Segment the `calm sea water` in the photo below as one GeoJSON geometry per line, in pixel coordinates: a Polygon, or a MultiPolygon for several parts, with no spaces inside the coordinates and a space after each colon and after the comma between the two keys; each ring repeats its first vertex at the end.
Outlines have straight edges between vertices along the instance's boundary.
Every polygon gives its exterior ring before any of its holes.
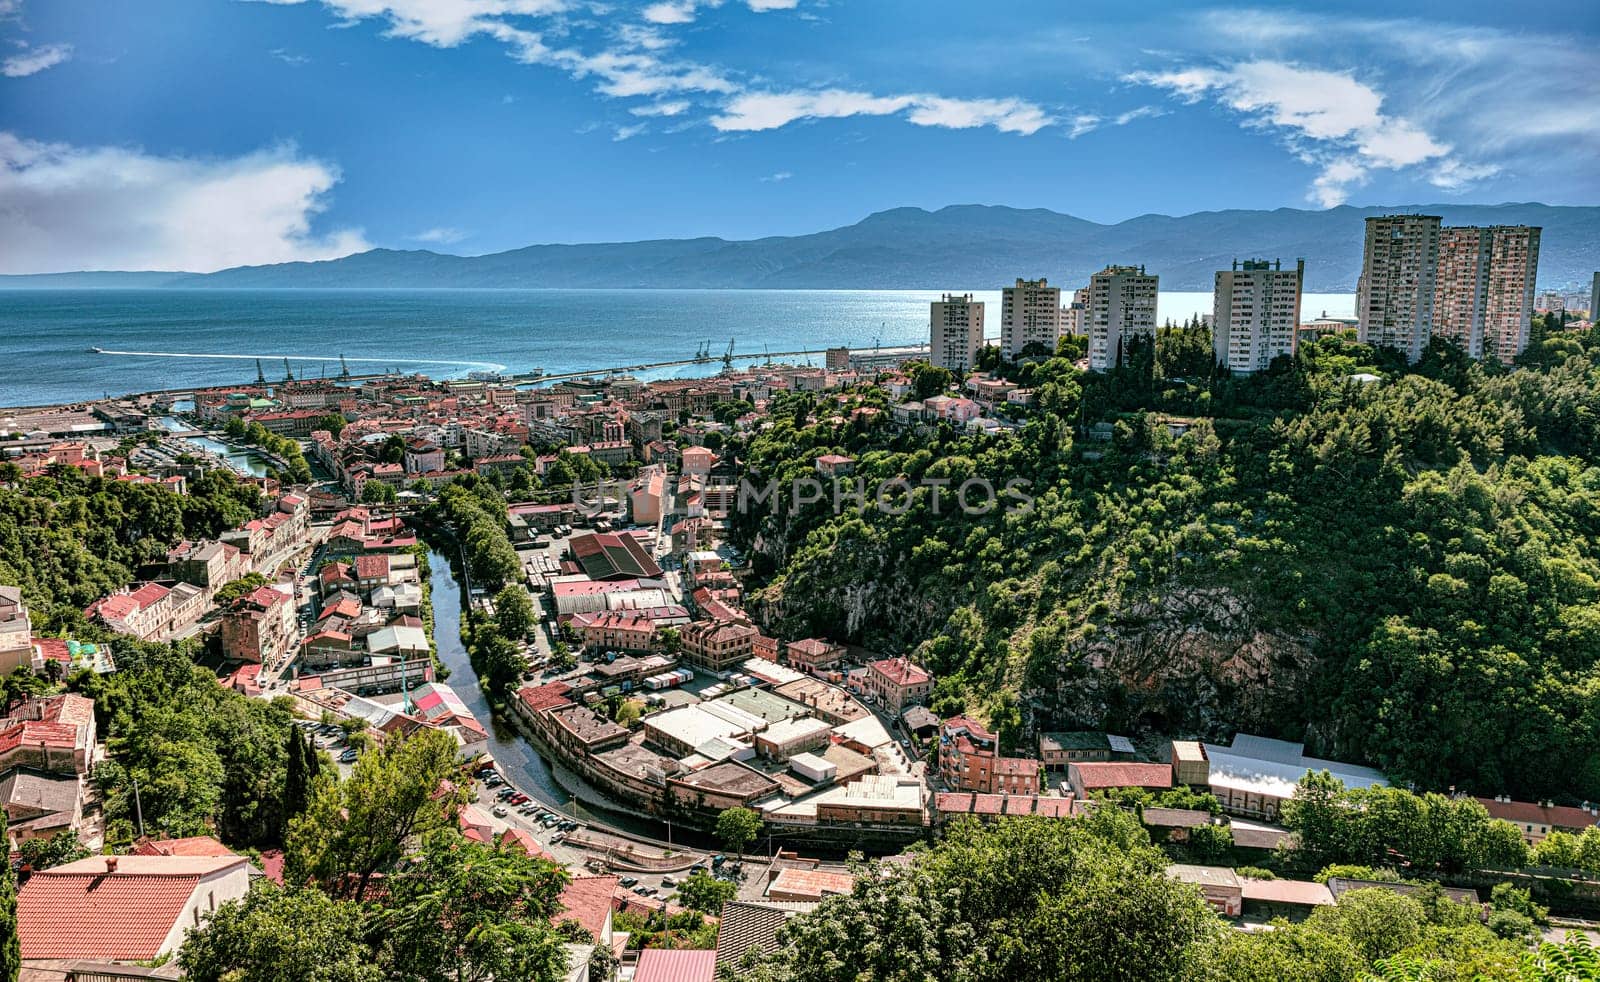
{"type": "MultiPolygon", "coordinates": [[[[0,292],[0,407],[67,402],[148,390],[253,381],[259,357],[269,380],[282,379],[286,357],[296,377],[337,374],[342,353],[355,373],[397,368],[445,378],[481,370],[566,372],[689,357],[707,340],[718,357],[733,339],[736,351],[764,361],[763,352],[914,343],[927,340],[927,305],[937,291],[563,290],[53,290],[0,292]],[[127,354],[93,354],[91,346],[127,354]]],[[[1212,307],[1209,293],[1162,293],[1158,317],[1179,320],[1212,307]]],[[[1306,295],[1305,314],[1349,315],[1353,295],[1306,295]]],[[[982,293],[991,334],[999,334],[999,293],[982,293]]],[[[659,371],[654,376],[706,374],[720,367],[716,364],[659,371]]]]}

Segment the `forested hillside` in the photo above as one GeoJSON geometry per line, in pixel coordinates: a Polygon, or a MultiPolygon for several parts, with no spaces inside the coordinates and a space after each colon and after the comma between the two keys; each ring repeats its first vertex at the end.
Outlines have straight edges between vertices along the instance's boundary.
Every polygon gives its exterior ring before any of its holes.
{"type": "MultiPolygon", "coordinates": [[[[936,712],[971,711],[991,719],[1007,744],[1040,729],[1082,727],[1224,738],[1239,729],[1305,739],[1315,752],[1372,763],[1427,788],[1600,799],[1600,335],[1536,335],[1524,368],[1469,363],[1441,344],[1410,370],[1348,338],[1306,344],[1297,361],[1250,379],[1212,377],[1208,331],[1164,330],[1152,350],[1130,350],[1124,367],[1103,377],[1081,374],[1062,356],[1010,373],[1038,391],[1040,406],[1014,435],[982,437],[943,428],[924,433],[896,430],[886,414],[853,414],[792,395],[768,428],[734,447],[753,482],[814,476],[814,457],[831,450],[852,456],[869,489],[890,478],[1030,482],[1031,510],[968,515],[921,487],[903,514],[794,502],[783,493],[739,518],[763,586],[754,604],[781,637],[836,636],[889,652],[909,651],[937,674],[936,712]]],[[[851,396],[881,406],[880,391],[851,396]]]]}
{"type": "Polygon", "coordinates": [[[211,538],[254,517],[260,502],[260,490],[223,470],[214,470],[192,483],[188,495],[178,495],[161,486],[87,476],[74,468],[57,468],[48,476],[24,479],[15,464],[0,464],[0,583],[20,584],[37,632],[53,634],[68,625],[83,630],[81,610],[96,598],[130,585],[141,565],[164,561],[167,550],[184,538],[211,538]]]}

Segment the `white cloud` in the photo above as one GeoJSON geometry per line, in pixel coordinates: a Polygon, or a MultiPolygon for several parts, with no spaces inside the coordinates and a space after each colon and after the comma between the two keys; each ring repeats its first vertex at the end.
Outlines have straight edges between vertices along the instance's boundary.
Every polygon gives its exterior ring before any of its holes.
{"type": "Polygon", "coordinates": [[[644,123],[614,127],[612,138],[613,142],[620,142],[625,141],[646,131],[647,127],[644,123]]]}
{"type": "Polygon", "coordinates": [[[209,271],[230,266],[332,258],[370,248],[359,230],[345,229],[319,234],[312,231],[311,220],[326,207],[326,195],[339,179],[338,169],[284,146],[225,160],[153,155],[118,147],[78,147],[37,142],[0,131],[0,213],[6,216],[6,234],[0,237],[0,272],[16,273],[92,269],[209,271]]]}
{"type": "Polygon", "coordinates": [[[1276,61],[1258,60],[1214,68],[1189,68],[1175,71],[1134,73],[1126,77],[1129,81],[1166,89],[1190,104],[1208,96],[1246,117],[1250,124],[1280,131],[1298,157],[1323,167],[1307,196],[1327,208],[1344,202],[1349,187],[1365,182],[1372,168],[1401,169],[1436,159],[1447,159],[1453,147],[1439,141],[1416,122],[1383,112],[1384,97],[1375,89],[1346,73],[1305,67],[1276,61]]]}
{"type": "Polygon", "coordinates": [[[647,21],[653,24],[665,25],[691,23],[696,17],[696,4],[692,2],[685,2],[678,0],[678,2],[660,2],[649,5],[642,11],[641,16],[647,21]]]}
{"type": "Polygon", "coordinates": [[[435,227],[408,237],[414,241],[435,244],[451,244],[459,242],[467,237],[467,233],[460,229],[452,227],[435,227]]]}
{"type": "Polygon", "coordinates": [[[311,57],[293,52],[283,48],[271,50],[271,56],[289,65],[298,67],[310,63],[311,57]]]}
{"type": "MultiPolygon", "coordinates": [[[[0,75],[13,78],[17,78],[29,76],[60,64],[70,59],[74,48],[71,44],[57,43],[26,49],[4,60],[0,65],[0,75]]],[[[0,8],[0,13],[4,13],[4,8],[0,8]]],[[[19,8],[13,7],[13,11],[19,8]]]]}
{"type": "Polygon", "coordinates": [[[907,118],[916,125],[956,128],[968,128],[991,126],[1000,131],[1028,135],[1052,124],[1054,120],[1039,106],[1017,99],[959,99],[919,95],[907,118]]]}
{"type": "Polygon", "coordinates": [[[884,96],[839,89],[810,91],[772,92],[742,92],[726,102],[722,114],[712,118],[712,125],[722,131],[757,131],[779,128],[797,120],[812,118],[844,118],[861,115],[882,116],[905,113],[907,120],[917,125],[956,128],[991,126],[1003,132],[1031,134],[1055,121],[1037,105],[1017,99],[956,99],[924,94],[884,96]]]}
{"type": "Polygon", "coordinates": [[[1206,37],[1211,52],[1248,61],[1269,49],[1275,57],[1327,65],[1382,65],[1384,116],[1409,123],[1414,130],[1368,144],[1375,157],[1401,161],[1422,154],[1431,143],[1453,147],[1447,154],[1423,158],[1413,172],[1435,186],[1454,193],[1501,176],[1517,178],[1521,187],[1564,188],[1580,202],[1600,193],[1600,98],[1600,49],[1581,34],[1537,34],[1406,18],[1365,18],[1263,9],[1230,9],[1198,15],[1182,28],[1191,35],[1206,37]]]}
{"type": "Polygon", "coordinates": [[[781,171],[759,178],[762,183],[777,183],[789,180],[793,177],[792,172],[786,171],[781,171]]]}
{"type": "Polygon", "coordinates": [[[1069,139],[1075,139],[1099,128],[1104,121],[1102,116],[1090,113],[1081,113],[1074,116],[1068,121],[1070,128],[1067,134],[1069,139]]]}
{"type": "Polygon", "coordinates": [[[636,116],[662,117],[679,116],[690,108],[690,103],[680,100],[659,102],[646,105],[632,107],[629,111],[636,116]]]}
{"type": "MultiPolygon", "coordinates": [[[[608,31],[607,44],[592,50],[553,40],[528,25],[528,20],[560,14],[577,5],[578,0],[318,0],[324,6],[349,22],[380,18],[388,25],[387,35],[450,49],[481,35],[500,42],[521,63],[558,68],[578,80],[591,80],[597,92],[608,97],[654,99],[656,106],[631,109],[637,116],[676,115],[691,108],[686,102],[663,97],[700,92],[728,97],[723,110],[712,122],[721,131],[769,130],[803,118],[901,114],[914,125],[948,128],[991,127],[1001,132],[1031,134],[1056,122],[1044,108],[1020,98],[951,98],[933,94],[880,96],[837,89],[784,92],[751,91],[746,84],[714,66],[667,58],[660,53],[674,44],[662,28],[692,21],[699,10],[722,6],[725,0],[655,0],[640,11],[646,23],[623,24],[608,31]]],[[[743,0],[750,11],[763,12],[796,8],[799,0],[743,0]]],[[[551,37],[572,25],[560,22],[552,26],[551,37]]],[[[270,2],[305,2],[301,0],[266,0],[270,2]]]]}
{"type": "Polygon", "coordinates": [[[1142,118],[1155,118],[1165,115],[1166,111],[1157,107],[1146,105],[1124,112],[1116,116],[1113,121],[1115,125],[1122,126],[1142,118]]]}

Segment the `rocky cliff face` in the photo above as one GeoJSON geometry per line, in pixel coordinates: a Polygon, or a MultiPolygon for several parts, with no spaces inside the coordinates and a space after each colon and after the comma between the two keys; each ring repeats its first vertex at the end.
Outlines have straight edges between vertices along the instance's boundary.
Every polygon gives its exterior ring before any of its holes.
{"type": "Polygon", "coordinates": [[[1240,729],[1274,731],[1297,714],[1284,710],[1298,704],[1317,667],[1316,637],[1261,628],[1251,600],[1227,588],[1175,585],[1113,610],[1103,626],[1079,625],[1058,648],[1061,670],[1050,672],[1035,662],[1025,694],[1036,709],[1040,725],[1090,725],[1101,720],[1113,727],[1190,732],[1219,736],[1240,729]]]}

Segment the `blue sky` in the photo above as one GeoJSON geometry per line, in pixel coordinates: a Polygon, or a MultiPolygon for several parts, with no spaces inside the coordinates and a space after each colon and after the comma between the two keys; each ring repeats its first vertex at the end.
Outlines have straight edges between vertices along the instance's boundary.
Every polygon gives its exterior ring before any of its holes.
{"type": "Polygon", "coordinates": [[[882,208],[976,202],[1043,207],[1108,222],[1150,212],[1454,201],[1600,204],[1600,19],[1591,0],[1536,3],[1366,4],[1249,7],[862,0],[287,0],[0,0],[0,273],[86,268],[212,269],[235,264],[325,258],[376,245],[478,254],[532,243],[713,235],[735,238],[801,233],[853,222],[882,208]]]}

